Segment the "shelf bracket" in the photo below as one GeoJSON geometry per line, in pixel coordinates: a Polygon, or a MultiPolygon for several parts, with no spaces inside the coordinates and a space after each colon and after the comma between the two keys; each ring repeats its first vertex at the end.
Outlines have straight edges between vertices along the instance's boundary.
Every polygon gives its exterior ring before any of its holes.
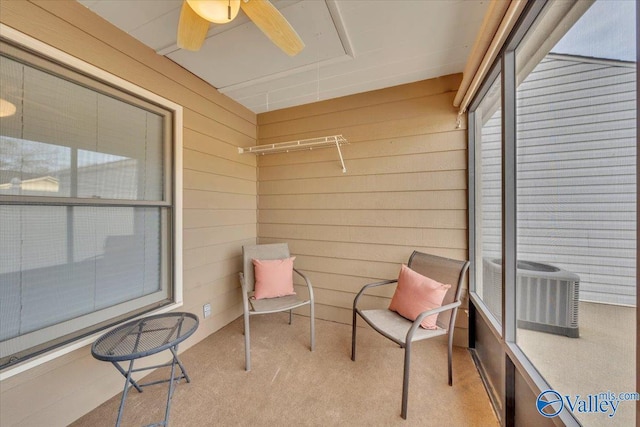
{"type": "Polygon", "coordinates": [[[336,142],[335,143],[339,156],[342,167],[342,172],[345,173],[346,173],[346,168],[343,157],[341,152],[340,145],[340,144],[336,138],[336,142]]]}

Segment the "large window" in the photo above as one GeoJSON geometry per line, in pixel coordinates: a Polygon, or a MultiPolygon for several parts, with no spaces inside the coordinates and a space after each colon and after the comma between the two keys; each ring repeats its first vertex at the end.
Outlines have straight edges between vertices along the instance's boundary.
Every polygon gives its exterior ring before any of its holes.
{"type": "MultiPolygon", "coordinates": [[[[568,26],[568,31],[555,35],[543,21],[553,10],[550,6],[516,50],[516,144],[517,252],[520,265],[516,282],[518,327],[515,341],[550,385],[562,394],[574,397],[610,391],[616,393],[635,391],[636,213],[636,115],[635,2],[598,0],[568,26]]],[[[599,425],[608,416],[619,425],[634,425],[635,402],[621,402],[614,413],[598,414],[574,410],[573,414],[584,426],[599,425]]]]}
{"type": "Polygon", "coordinates": [[[131,317],[175,302],[175,279],[172,269],[175,244],[173,234],[175,212],[173,150],[176,111],[156,101],[125,90],[2,40],[0,54],[0,367],[7,367],[131,317]]]}
{"type": "Polygon", "coordinates": [[[597,0],[593,2],[545,1],[532,3],[505,46],[470,110],[470,139],[475,142],[470,154],[475,166],[474,194],[469,198],[475,225],[473,254],[475,273],[471,291],[483,328],[491,329],[497,345],[487,351],[485,335],[477,353],[481,364],[490,365],[488,359],[502,353],[508,359],[501,377],[488,378],[487,383],[506,382],[501,396],[506,424],[515,419],[524,425],[550,425],[551,417],[568,425],[636,425],[637,270],[637,114],[636,1],[597,0]],[[496,75],[502,76],[500,94],[501,115],[486,114],[486,106],[496,104],[496,75]],[[497,161],[488,163],[487,159],[500,158],[502,167],[495,189],[486,183],[495,182],[497,161]],[[497,243],[487,239],[501,229],[497,243]],[[502,134],[486,132],[489,128],[503,129],[502,134]],[[554,404],[543,406],[551,398],[557,398],[554,404]]]}

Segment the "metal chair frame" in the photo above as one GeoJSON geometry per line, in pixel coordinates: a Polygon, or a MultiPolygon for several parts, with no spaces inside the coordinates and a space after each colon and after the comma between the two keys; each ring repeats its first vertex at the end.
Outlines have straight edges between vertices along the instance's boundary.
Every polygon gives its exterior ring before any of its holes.
{"type": "Polygon", "coordinates": [[[441,307],[423,312],[413,322],[404,318],[398,314],[389,310],[363,310],[358,307],[358,303],[367,290],[376,287],[397,283],[397,279],[386,280],[365,285],[356,296],[353,303],[352,336],[352,351],[351,358],[354,362],[356,358],[356,342],[357,314],[368,323],[373,329],[385,337],[396,343],[405,350],[401,415],[403,419],[407,419],[408,396],[411,349],[413,342],[448,334],[448,384],[452,387],[452,357],[453,337],[458,308],[460,307],[463,281],[470,264],[469,261],[460,261],[414,251],[408,260],[408,267],[428,277],[451,285],[441,307]],[[441,272],[435,271],[425,271],[421,268],[414,268],[416,263],[436,266],[440,264],[444,266],[442,270],[451,269],[450,278],[457,273],[457,280],[453,283],[445,281],[439,277],[441,272]],[[375,321],[384,317],[388,320],[391,315],[395,326],[406,327],[406,335],[400,337],[394,327],[394,334],[375,321]],[[427,330],[420,328],[420,324],[424,318],[438,313],[437,330],[427,330]]]}
{"type": "Polygon", "coordinates": [[[251,297],[254,291],[255,281],[252,259],[281,259],[290,257],[287,243],[278,243],[274,244],[250,245],[243,246],[243,272],[238,273],[243,295],[244,332],[245,344],[245,371],[251,371],[250,338],[250,317],[254,315],[268,314],[289,311],[289,324],[292,324],[292,310],[308,304],[310,308],[310,350],[314,351],[315,347],[314,296],[311,282],[306,275],[295,268],[292,270],[303,279],[309,292],[308,300],[300,300],[296,295],[258,300],[251,302],[251,297]]]}

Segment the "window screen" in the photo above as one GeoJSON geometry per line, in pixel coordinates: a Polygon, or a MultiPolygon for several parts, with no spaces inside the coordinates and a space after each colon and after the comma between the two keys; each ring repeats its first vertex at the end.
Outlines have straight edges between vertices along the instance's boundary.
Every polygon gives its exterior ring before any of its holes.
{"type": "Polygon", "coordinates": [[[0,97],[2,101],[0,126],[0,366],[7,366],[121,320],[170,302],[172,285],[170,272],[172,199],[171,194],[171,143],[172,113],[162,107],[3,42],[0,54],[0,97]]]}

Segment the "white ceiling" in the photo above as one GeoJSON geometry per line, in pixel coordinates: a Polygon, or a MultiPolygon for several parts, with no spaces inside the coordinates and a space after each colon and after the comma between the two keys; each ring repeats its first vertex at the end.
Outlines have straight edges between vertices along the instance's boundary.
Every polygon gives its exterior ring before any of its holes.
{"type": "Polygon", "coordinates": [[[212,24],[202,49],[196,53],[179,49],[176,44],[176,33],[182,0],[78,0],[85,6],[111,23],[209,83],[225,94],[257,113],[408,83],[454,73],[462,72],[490,0],[271,0],[297,32],[305,44],[304,51],[291,58],[274,45],[241,11],[236,19],[227,25],[212,24]]]}

